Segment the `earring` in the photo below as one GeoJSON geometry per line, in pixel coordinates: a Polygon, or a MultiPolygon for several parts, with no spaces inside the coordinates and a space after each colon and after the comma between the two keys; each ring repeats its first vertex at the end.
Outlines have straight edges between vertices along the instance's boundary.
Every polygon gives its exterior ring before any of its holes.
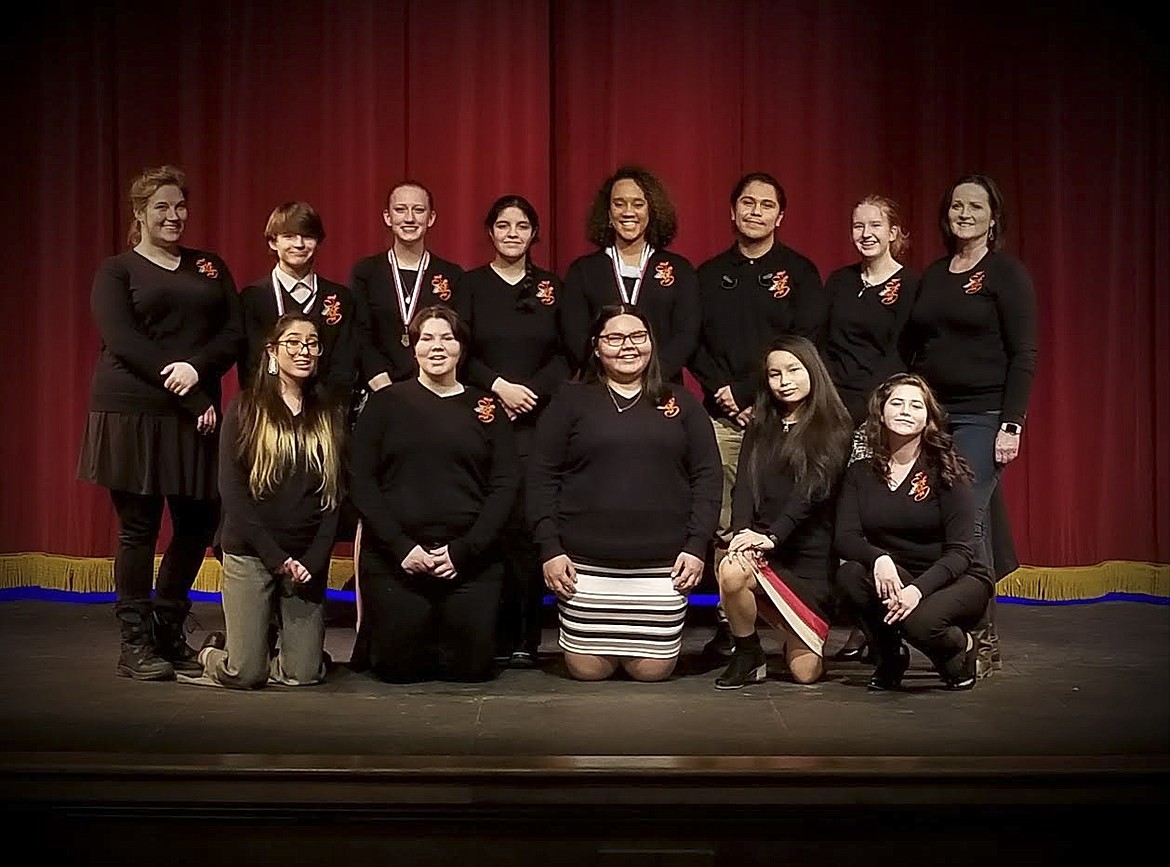
{"type": "Polygon", "coordinates": [[[270,355],[268,358],[267,373],[270,375],[276,375],[278,371],[276,362],[274,357],[270,355]]]}

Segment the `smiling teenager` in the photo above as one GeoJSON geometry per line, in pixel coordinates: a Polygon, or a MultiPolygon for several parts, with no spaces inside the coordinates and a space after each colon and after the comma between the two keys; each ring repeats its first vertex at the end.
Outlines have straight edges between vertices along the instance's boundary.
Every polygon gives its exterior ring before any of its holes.
{"type": "Polygon", "coordinates": [[[78,478],[108,487],[120,523],[114,567],[117,601],[114,609],[123,634],[117,674],[145,680],[172,679],[176,671],[199,671],[195,651],[185,643],[183,626],[190,609],[189,594],[219,519],[216,476],[221,378],[233,364],[241,335],[238,296],[226,264],[214,253],[180,246],[189,213],[185,174],[171,165],[145,169],[131,184],[129,196],[133,217],[128,238],[132,249],[104,260],[94,279],[90,305],[103,343],[92,381],[90,404],[78,467],[78,478]],[[155,580],[154,558],[164,506],[169,509],[173,533],[155,580]]]}

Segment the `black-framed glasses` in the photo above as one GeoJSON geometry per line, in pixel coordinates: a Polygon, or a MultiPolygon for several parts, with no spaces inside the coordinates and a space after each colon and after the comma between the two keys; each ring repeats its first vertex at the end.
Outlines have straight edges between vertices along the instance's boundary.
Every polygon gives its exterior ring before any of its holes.
{"type": "MultiPolygon", "coordinates": [[[[736,288],[739,284],[739,278],[735,276],[724,274],[721,278],[721,289],[730,290],[736,288]]],[[[767,272],[757,276],[756,282],[760,288],[770,288],[773,284],[774,272],[767,272]]]]}
{"type": "Polygon", "coordinates": [[[321,343],[315,340],[306,342],[295,338],[284,339],[276,342],[283,346],[290,355],[296,356],[300,354],[302,350],[307,350],[309,355],[313,357],[318,357],[322,354],[323,350],[321,343]]]}
{"type": "Polygon", "coordinates": [[[598,336],[598,341],[613,349],[619,349],[624,345],[627,340],[634,346],[641,346],[646,344],[649,340],[650,336],[648,331],[641,330],[627,334],[615,333],[602,334],[598,336]]]}

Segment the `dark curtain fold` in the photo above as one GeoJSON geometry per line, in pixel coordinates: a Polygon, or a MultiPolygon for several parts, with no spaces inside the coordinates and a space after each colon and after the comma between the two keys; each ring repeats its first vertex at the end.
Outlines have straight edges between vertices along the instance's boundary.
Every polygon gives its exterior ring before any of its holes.
{"type": "Polygon", "coordinates": [[[88,312],[90,281],[99,260],[123,248],[127,223],[125,185],[143,166],[172,161],[187,170],[192,188],[187,243],[220,252],[242,286],[272,267],[261,233],[269,210],[282,201],[307,198],[324,216],[328,237],[318,259],[321,273],[344,282],[354,260],[386,246],[381,214],[388,185],[409,175],[432,187],[439,216],[429,246],[470,268],[490,258],[480,221],[495,196],[519,191],[535,203],[545,223],[536,259],[559,272],[586,250],[584,216],[598,183],[621,162],[640,162],[662,176],[677,205],[680,229],[675,248],[696,264],[731,243],[728,193],[741,172],[764,168],[784,181],[790,202],[780,237],[815,260],[824,275],[854,258],[847,225],[852,202],[874,189],[899,199],[910,217],[913,265],[921,268],[941,254],[936,222],[938,198],[955,175],[978,168],[1000,181],[1010,205],[1008,248],[1026,262],[1040,302],[1041,359],[1021,458],[1007,470],[1004,482],[1022,561],[1037,566],[1079,565],[1114,559],[1170,562],[1170,296],[1167,271],[1170,76],[1156,35],[1127,9],[1061,16],[1030,5],[904,3],[882,8],[849,2],[546,0],[391,2],[372,0],[181,0],[163,5],[122,0],[108,5],[48,2],[15,17],[4,36],[2,91],[10,124],[4,137],[3,294],[7,328],[0,449],[4,471],[0,550],[109,556],[115,525],[106,493],[72,478],[99,340],[88,312]]]}

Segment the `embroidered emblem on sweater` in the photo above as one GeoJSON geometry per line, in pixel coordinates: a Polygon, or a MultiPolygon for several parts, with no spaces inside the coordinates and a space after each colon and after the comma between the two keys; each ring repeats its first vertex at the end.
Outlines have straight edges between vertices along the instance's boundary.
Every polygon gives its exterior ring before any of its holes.
{"type": "Polygon", "coordinates": [[[536,297],[543,305],[551,305],[555,303],[555,290],[550,280],[543,280],[538,284],[536,292],[536,297]]]}
{"type": "Polygon", "coordinates": [[[910,494],[915,502],[920,502],[926,499],[929,495],[931,490],[928,482],[928,478],[925,472],[920,471],[911,480],[910,494]]]}
{"type": "Polygon", "coordinates": [[[771,278],[771,286],[770,290],[774,297],[778,299],[786,297],[790,292],[790,288],[789,276],[786,271],[778,271],[773,274],[771,278]]]}
{"type": "Polygon", "coordinates": [[[975,294],[980,292],[983,286],[985,278],[985,271],[979,271],[971,275],[968,281],[963,287],[965,294],[975,294]]]}
{"type": "Polygon", "coordinates": [[[323,302],[322,311],[325,323],[329,325],[335,325],[341,321],[343,317],[341,310],[341,305],[336,293],[326,297],[323,302]]]}
{"type": "Polygon", "coordinates": [[[675,397],[671,396],[667,400],[659,409],[661,410],[666,418],[672,418],[678,415],[680,411],[680,408],[675,397]]]}
{"type": "Polygon", "coordinates": [[[441,274],[437,274],[431,281],[432,289],[433,293],[437,295],[441,301],[448,301],[451,297],[451,292],[449,282],[446,277],[441,274]]]}
{"type": "Polygon", "coordinates": [[[675,281],[673,266],[667,262],[660,262],[656,267],[654,276],[662,286],[667,287],[671,286],[675,281]]]}
{"type": "Polygon", "coordinates": [[[493,399],[489,397],[484,397],[479,399],[475,409],[476,414],[479,420],[484,423],[490,423],[494,421],[495,415],[495,403],[493,399]]]}
{"type": "Polygon", "coordinates": [[[888,281],[885,287],[878,295],[883,305],[889,306],[895,303],[899,294],[901,282],[900,278],[895,277],[888,281]]]}
{"type": "Polygon", "coordinates": [[[199,272],[210,279],[214,279],[218,278],[219,274],[218,270],[212,262],[206,258],[199,258],[196,262],[196,267],[199,272]]]}

